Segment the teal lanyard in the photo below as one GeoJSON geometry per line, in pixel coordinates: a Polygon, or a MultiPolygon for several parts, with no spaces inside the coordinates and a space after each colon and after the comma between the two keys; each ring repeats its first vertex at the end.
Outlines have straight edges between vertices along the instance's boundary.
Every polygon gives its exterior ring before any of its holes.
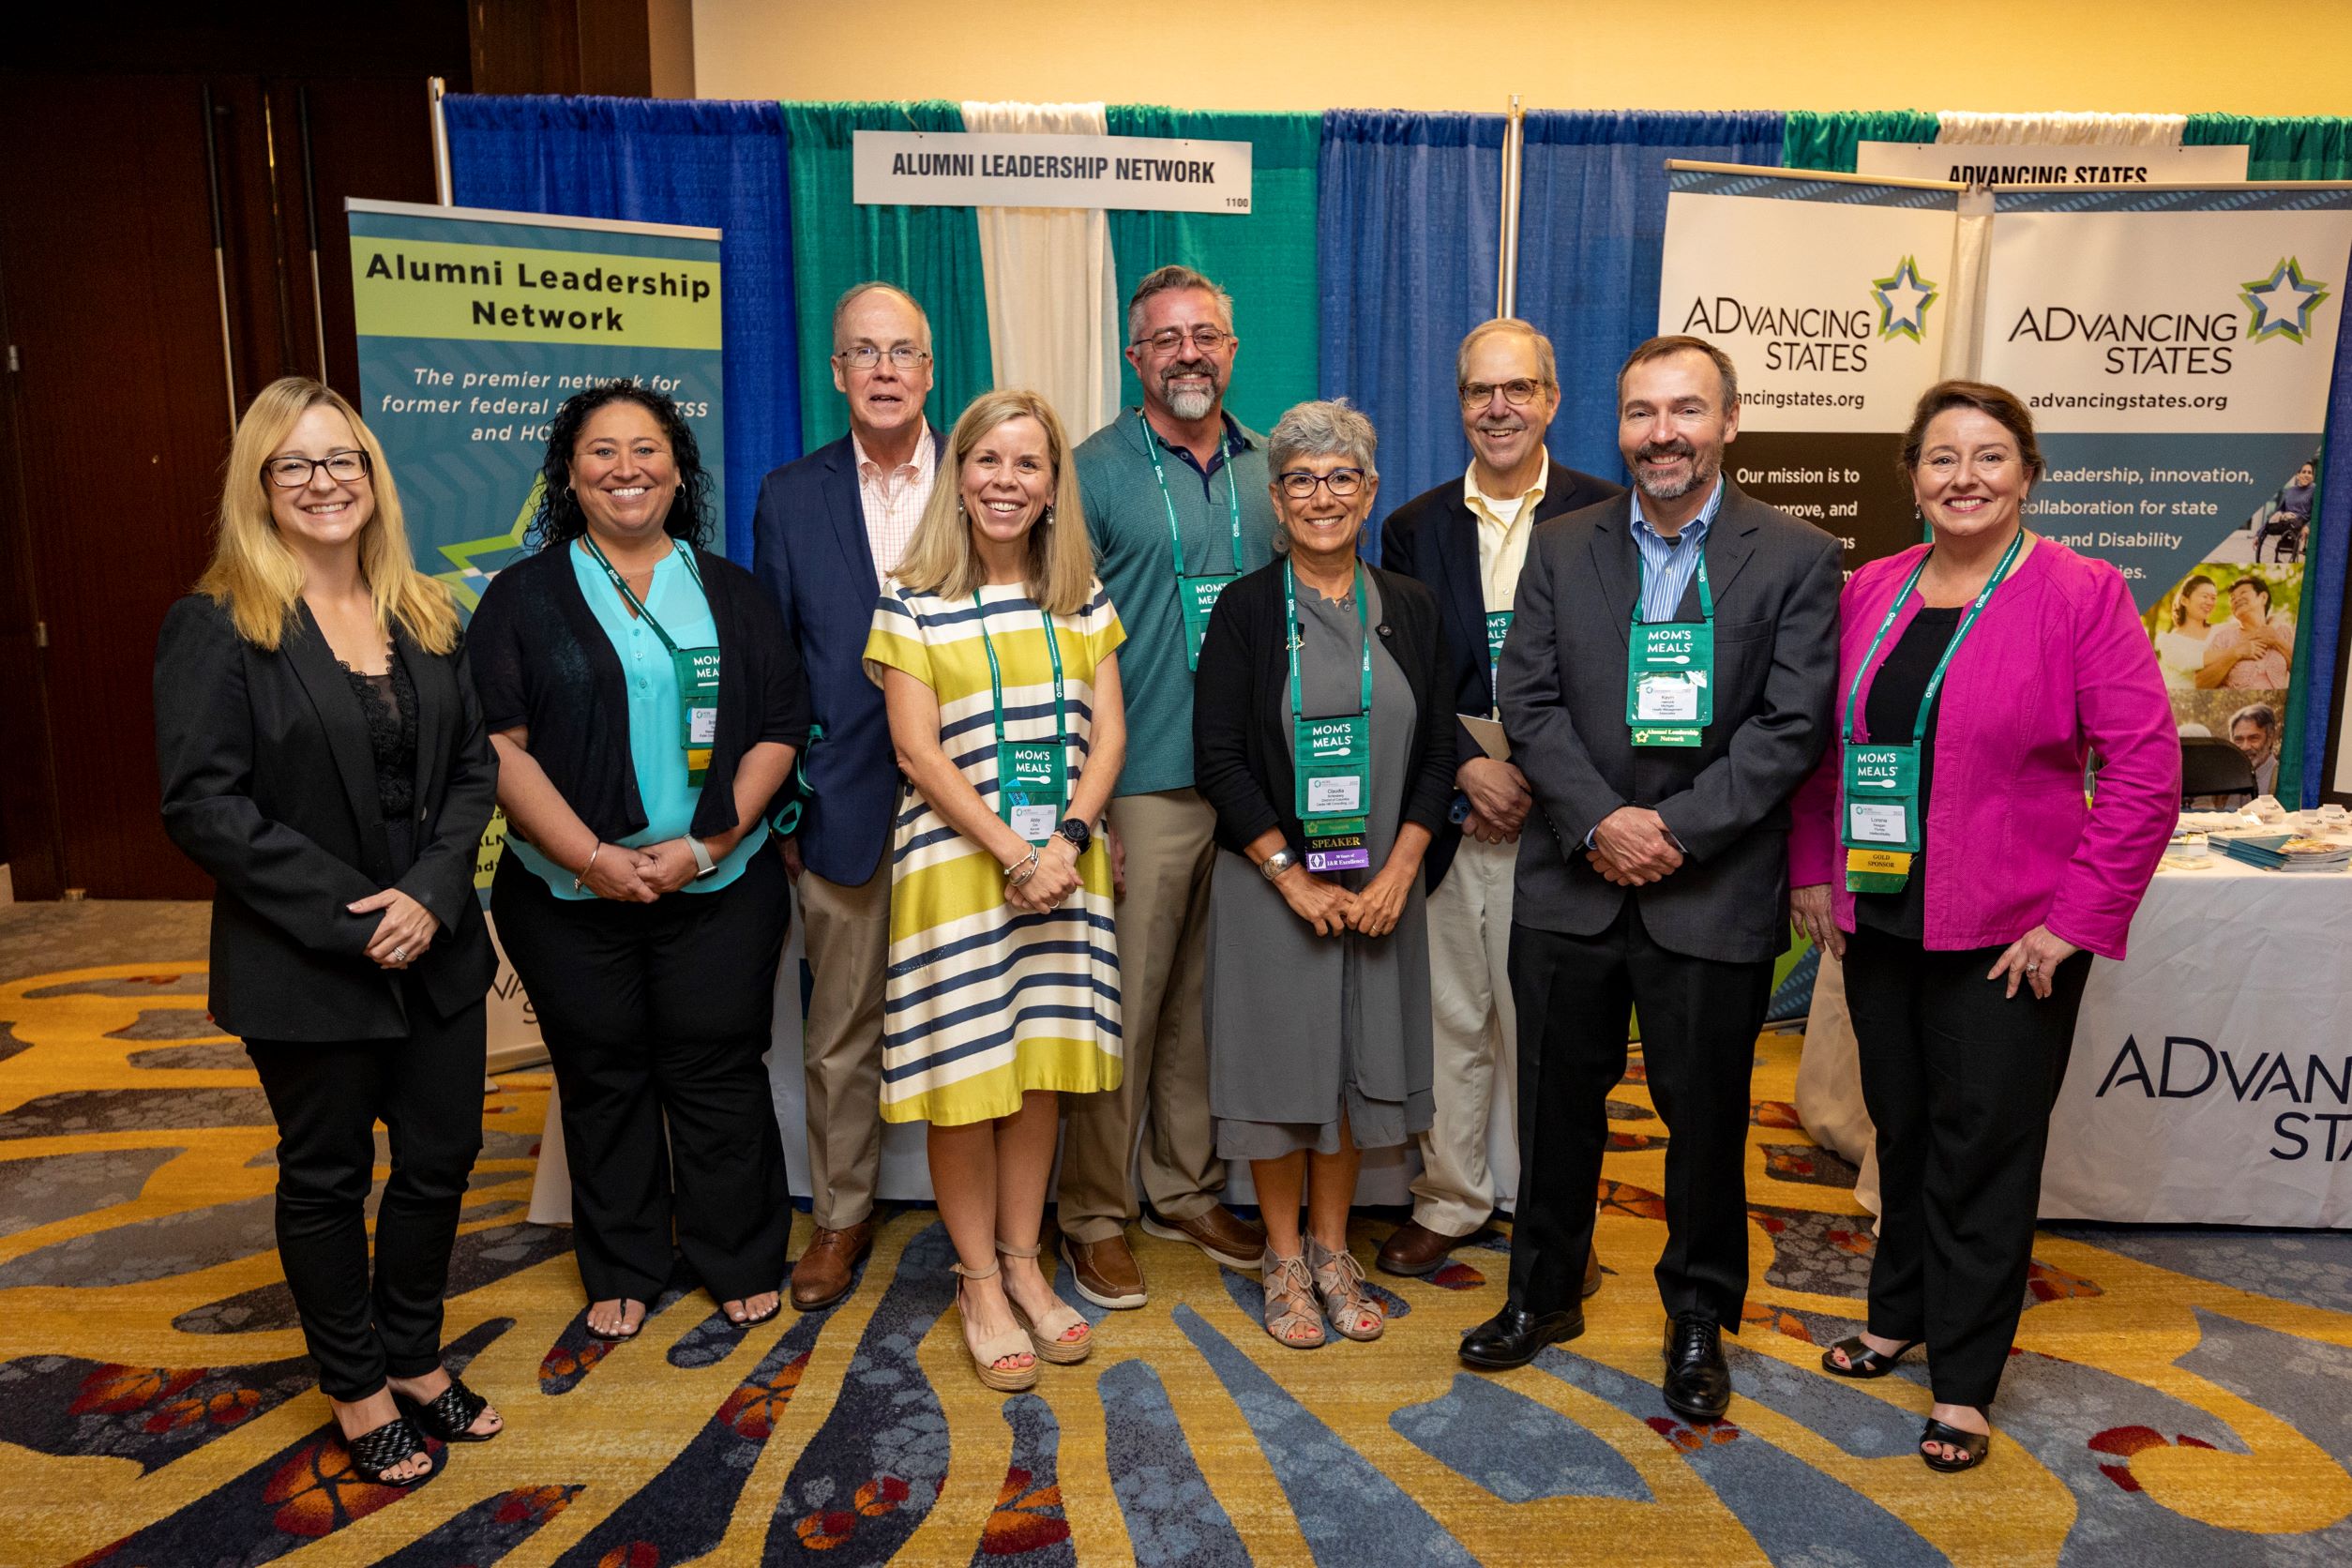
{"type": "MultiPolygon", "coordinates": [[[[1696,568],[1696,581],[1698,590],[1702,622],[1712,622],[1712,602],[1704,553],[1704,538],[1694,545],[1700,551],[1696,568]]],[[[1646,596],[1647,559],[1645,555],[1640,559],[1643,574],[1643,596],[1646,596]]],[[[1635,609],[1636,624],[1640,624],[1639,619],[1641,609],[1638,597],[1635,609]]]]}
{"type": "MultiPolygon", "coordinates": [[[[1290,559],[1284,557],[1284,577],[1289,686],[1293,721],[1304,721],[1300,650],[1304,635],[1297,612],[1294,575],[1290,559]]],[[[1363,643],[1361,669],[1361,698],[1359,716],[1369,716],[1373,701],[1372,658],[1364,569],[1360,560],[1355,566],[1353,593],[1363,643]]]]}
{"type": "MultiPolygon", "coordinates": [[[[680,653],[679,648],[649,609],[629,587],[625,580],[588,534],[582,533],[580,541],[602,568],[616,589],[641,618],[656,634],[667,651],[674,656],[680,653]]],[[[673,544],[672,552],[682,559],[698,588],[707,596],[690,550],[673,544]]]]}
{"type": "MultiPolygon", "coordinates": [[[[1005,744],[1004,708],[1000,664],[987,628],[988,611],[975,589],[974,603],[990,673],[996,739],[1000,746],[1005,744]]],[[[1044,627],[1053,675],[1056,744],[1065,743],[1067,734],[1064,714],[1064,688],[1063,665],[1060,656],[1056,629],[1050,616],[1041,609],[1039,612],[1044,627]]]]}
{"type": "MultiPolygon", "coordinates": [[[[1163,500],[1170,535],[1175,575],[1181,579],[1194,574],[1187,573],[1179,520],[1160,459],[1158,437],[1139,413],[1138,423],[1163,500]]],[[[1228,496],[1232,565],[1236,576],[1244,570],[1242,556],[1242,524],[1234,470],[1233,452],[1229,440],[1221,441],[1219,451],[1228,478],[1228,496]]]]}
{"type": "MultiPolygon", "coordinates": [[[[1913,745],[1924,740],[1935,700],[1954,655],[2021,550],[2025,530],[2019,528],[1946,646],[1924,688],[1916,716],[1913,745]]],[[[1850,746],[1854,740],[1854,718],[1861,691],[1884,640],[1917,584],[1932,554],[1932,547],[1908,574],[1873,638],[1849,689],[1843,720],[1842,740],[1850,746]]]]}

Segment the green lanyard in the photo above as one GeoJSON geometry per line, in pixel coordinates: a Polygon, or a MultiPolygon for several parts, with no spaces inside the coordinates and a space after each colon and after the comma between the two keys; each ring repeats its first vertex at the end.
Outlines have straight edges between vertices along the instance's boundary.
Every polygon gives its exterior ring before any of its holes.
{"type": "MultiPolygon", "coordinates": [[[[1298,616],[1292,564],[1286,555],[1284,563],[1284,579],[1289,684],[1293,719],[1304,720],[1300,651],[1303,635],[1298,616]]],[[[1353,588],[1355,606],[1364,638],[1361,666],[1361,698],[1358,716],[1369,716],[1373,700],[1372,656],[1367,616],[1364,569],[1360,561],[1356,564],[1353,588]]]]}
{"type": "MultiPolygon", "coordinates": [[[[1640,595],[1634,604],[1628,643],[1626,716],[1631,746],[1696,747],[1703,744],[1705,731],[1713,719],[1712,602],[1702,537],[1693,538],[1701,620],[1696,624],[1674,620],[1644,622],[1640,595]]],[[[1646,591],[1647,556],[1640,556],[1642,586],[1646,591]]]]}
{"type": "MultiPolygon", "coordinates": [[[[2025,535],[2021,527],[1999,559],[1994,570],[1958,625],[1933,671],[1924,688],[1918,710],[1912,744],[1916,746],[1924,740],[1934,701],[1955,653],[2019,554],[2025,535]]],[[[1932,548],[1910,571],[1876,631],[1849,689],[1840,737],[1847,746],[1854,743],[1854,719],[1862,686],[1886,635],[1892,627],[1932,556],[1932,548]]]]}
{"type": "MultiPolygon", "coordinates": [[[[583,532],[581,540],[621,596],[657,637],[670,656],[681,703],[681,746],[685,750],[689,786],[700,787],[706,779],[717,726],[717,698],[721,671],[721,650],[716,646],[681,649],[644,602],[638,597],[591,536],[583,532]]],[[[707,595],[690,549],[673,545],[673,552],[681,559],[707,601],[707,595]]]]}
{"type": "MultiPolygon", "coordinates": [[[[1704,539],[1695,544],[1700,552],[1696,570],[1696,576],[1702,622],[1711,622],[1713,612],[1711,596],[1704,552],[1704,539]]],[[[1640,620],[1640,604],[1638,596],[1635,608],[1635,625],[1666,623],[1645,623],[1640,620]]],[[[1646,557],[1642,561],[1643,573],[1642,583],[1646,594],[1647,565],[1646,557]]]]}
{"type": "MultiPolygon", "coordinates": [[[[627,603],[655,633],[673,658],[682,652],[644,602],[640,599],[596,543],[593,536],[583,532],[580,540],[627,603]]],[[[678,556],[695,580],[698,589],[706,594],[690,550],[680,548],[673,543],[672,553],[678,556]]]]}
{"type": "MultiPolygon", "coordinates": [[[[1188,577],[1179,522],[1159,454],[1159,439],[1147,421],[1138,415],[1147,450],[1163,500],[1170,535],[1174,571],[1179,580],[1188,577]]],[[[1234,576],[1244,570],[1242,556],[1242,521],[1230,440],[1221,440],[1219,449],[1228,476],[1228,493],[1231,555],[1234,576]]]]}
{"type": "Polygon", "coordinates": [[[1373,700],[1372,648],[1364,570],[1360,561],[1354,567],[1353,591],[1363,646],[1360,703],[1356,714],[1334,717],[1310,717],[1304,715],[1300,655],[1304,634],[1299,623],[1292,562],[1284,558],[1284,581],[1290,704],[1293,721],[1294,808],[1306,842],[1305,866],[1314,873],[1369,868],[1367,817],[1371,794],[1370,716],[1373,700]]]}
{"type": "Polygon", "coordinates": [[[987,627],[988,609],[975,590],[973,601],[989,669],[996,742],[998,814],[1021,838],[1033,845],[1044,845],[1056,830],[1067,797],[1067,731],[1064,706],[1064,681],[1057,631],[1050,615],[1039,609],[1053,674],[1054,699],[1054,736],[1049,742],[1013,742],[1006,740],[1001,666],[987,627]]]}

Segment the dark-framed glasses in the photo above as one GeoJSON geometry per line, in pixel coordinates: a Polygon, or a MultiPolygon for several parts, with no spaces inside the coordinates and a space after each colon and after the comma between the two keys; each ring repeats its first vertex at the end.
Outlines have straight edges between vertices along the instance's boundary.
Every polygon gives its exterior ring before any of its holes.
{"type": "Polygon", "coordinates": [[[1172,326],[1136,340],[1131,346],[1145,347],[1156,354],[1167,355],[1179,352],[1187,342],[1199,354],[1214,354],[1234,339],[1234,335],[1212,324],[1198,324],[1189,329],[1172,326]]]}
{"type": "Polygon", "coordinates": [[[1500,384],[1472,382],[1462,384],[1458,388],[1461,404],[1468,410],[1486,406],[1496,391],[1500,391],[1508,404],[1515,407],[1524,407],[1548,386],[1547,382],[1528,378],[1517,378],[1500,384]]]}
{"type": "Polygon", "coordinates": [[[1327,486],[1334,497],[1343,501],[1351,498],[1361,491],[1365,476],[1363,470],[1343,466],[1321,475],[1301,470],[1286,471],[1276,478],[1284,494],[1293,501],[1306,501],[1314,495],[1319,486],[1327,486]]]}
{"type": "Polygon", "coordinates": [[[837,352],[836,358],[849,368],[860,370],[872,370],[886,354],[894,368],[903,372],[913,370],[931,358],[927,352],[909,344],[897,344],[885,351],[871,344],[862,344],[837,352]]]}
{"type": "Polygon", "coordinates": [[[369,462],[366,453],[356,450],[342,450],[316,460],[294,456],[273,458],[264,464],[263,473],[265,481],[274,488],[295,490],[309,487],[317,470],[324,469],[331,479],[339,484],[354,483],[369,475],[369,462]]]}

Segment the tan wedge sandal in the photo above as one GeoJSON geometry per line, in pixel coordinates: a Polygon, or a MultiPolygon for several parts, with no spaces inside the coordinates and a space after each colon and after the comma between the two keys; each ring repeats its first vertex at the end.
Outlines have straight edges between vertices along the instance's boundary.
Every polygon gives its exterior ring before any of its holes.
{"type": "MultiPolygon", "coordinates": [[[[1055,1364],[1074,1364],[1085,1360],[1092,1350],[1092,1328],[1084,1317],[1060,1300],[1042,1319],[1033,1319],[1007,1291],[1005,1296],[1015,1317],[1031,1336],[1037,1356],[1055,1364]],[[1066,1337],[1073,1328],[1084,1331],[1075,1339],[1066,1337]]],[[[1003,1256],[1033,1259],[1040,1256],[1040,1247],[1020,1248],[999,1240],[995,1246],[1003,1256]]]]}
{"type": "Polygon", "coordinates": [[[1264,1307],[1263,1325],[1271,1337],[1289,1349],[1311,1349],[1323,1345],[1326,1338],[1323,1319],[1317,1306],[1314,1285],[1304,1256],[1278,1257],[1270,1245],[1264,1254],[1262,1282],[1264,1307]]]}
{"type": "MultiPolygon", "coordinates": [[[[1036,1348],[1026,1332],[1018,1327],[990,1336],[970,1349],[979,1380],[988,1387],[998,1392],[1014,1393],[1032,1389],[1037,1380],[1036,1348]],[[1020,1355],[1032,1356],[1031,1364],[1019,1367],[999,1367],[994,1363],[1020,1355]]],[[[989,1278],[999,1274],[999,1265],[993,1264],[986,1271],[970,1270],[958,1261],[949,1265],[951,1271],[964,1280],[989,1278]]],[[[961,1283],[957,1291],[959,1317],[963,1316],[961,1283]]]]}
{"type": "Polygon", "coordinates": [[[1363,1272],[1350,1252],[1326,1249],[1313,1236],[1306,1237],[1306,1256],[1317,1294],[1332,1329],[1349,1339],[1361,1342],[1380,1339],[1385,1329],[1385,1311],[1380,1303],[1371,1296],[1363,1272]]]}

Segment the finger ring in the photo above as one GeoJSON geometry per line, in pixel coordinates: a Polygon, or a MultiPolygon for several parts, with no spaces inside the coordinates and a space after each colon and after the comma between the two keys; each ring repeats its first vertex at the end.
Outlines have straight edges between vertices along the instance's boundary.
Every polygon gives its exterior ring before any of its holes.
{"type": "Polygon", "coordinates": [[[2028,963],[2027,968],[2028,972],[2032,973],[2038,972],[2041,967],[2039,960],[2032,960],[2028,963]]]}
{"type": "Polygon", "coordinates": [[[406,950],[401,947],[395,947],[390,954],[394,961],[405,961],[407,957],[406,950]]]}

